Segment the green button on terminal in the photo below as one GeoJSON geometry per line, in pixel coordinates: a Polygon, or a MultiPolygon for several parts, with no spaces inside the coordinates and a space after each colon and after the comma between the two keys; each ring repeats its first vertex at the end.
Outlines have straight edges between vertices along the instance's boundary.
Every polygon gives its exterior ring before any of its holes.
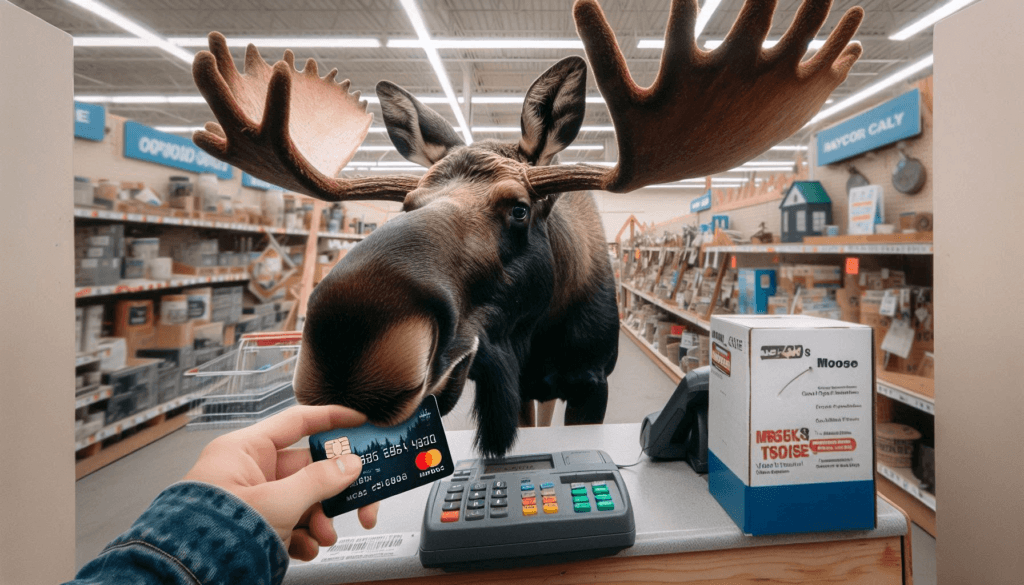
{"type": "Polygon", "coordinates": [[[612,497],[608,494],[607,493],[605,494],[595,494],[594,498],[598,501],[611,501],[612,497]]]}
{"type": "Polygon", "coordinates": [[[571,495],[574,496],[586,496],[587,494],[586,488],[575,488],[571,490],[571,495]]]}
{"type": "Polygon", "coordinates": [[[602,500],[597,502],[597,509],[600,511],[608,511],[614,509],[614,502],[609,500],[602,500]]]}
{"type": "Polygon", "coordinates": [[[589,498],[585,495],[581,495],[583,496],[573,496],[573,502],[574,504],[579,503],[589,503],[589,498]]]}
{"type": "Polygon", "coordinates": [[[608,494],[609,492],[608,487],[606,486],[593,486],[592,488],[593,492],[595,495],[604,494],[608,494]]]}
{"type": "Polygon", "coordinates": [[[589,502],[584,503],[583,501],[578,503],[574,503],[574,509],[575,513],[588,512],[592,511],[589,502]]]}

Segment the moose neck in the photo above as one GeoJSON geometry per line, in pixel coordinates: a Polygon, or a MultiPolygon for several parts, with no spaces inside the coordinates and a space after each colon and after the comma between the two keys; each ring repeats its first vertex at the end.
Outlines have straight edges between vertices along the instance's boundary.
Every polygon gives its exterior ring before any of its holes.
{"type": "Polygon", "coordinates": [[[601,236],[604,232],[598,211],[592,195],[588,192],[571,192],[560,195],[553,207],[548,222],[548,232],[554,263],[554,294],[549,314],[557,318],[568,306],[591,295],[595,287],[600,286],[605,281],[602,277],[610,273],[611,269],[607,256],[606,245],[601,236]]]}

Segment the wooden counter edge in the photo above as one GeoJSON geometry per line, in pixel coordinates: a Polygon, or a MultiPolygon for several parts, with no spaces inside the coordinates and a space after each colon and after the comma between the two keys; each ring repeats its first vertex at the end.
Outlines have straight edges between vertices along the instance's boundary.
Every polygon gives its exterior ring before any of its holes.
{"type": "Polygon", "coordinates": [[[906,534],[902,538],[902,553],[903,571],[904,575],[903,580],[904,585],[913,585],[912,544],[912,528],[910,516],[899,506],[883,493],[877,491],[877,495],[903,515],[907,525],[906,534]]]}
{"type": "Polygon", "coordinates": [[[719,550],[646,556],[608,557],[587,561],[514,569],[479,572],[451,573],[429,577],[381,581],[376,583],[391,585],[538,583],[553,585],[580,583],[605,584],[654,582],[661,583],[691,583],[732,585],[761,584],[768,582],[815,585],[826,582],[871,585],[900,584],[911,585],[909,566],[909,532],[906,541],[900,536],[719,550]]]}

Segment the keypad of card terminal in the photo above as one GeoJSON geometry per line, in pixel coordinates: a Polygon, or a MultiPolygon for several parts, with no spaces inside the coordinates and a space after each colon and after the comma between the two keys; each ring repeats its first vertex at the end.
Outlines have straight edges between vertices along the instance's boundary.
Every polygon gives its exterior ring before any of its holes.
{"type": "Polygon", "coordinates": [[[501,479],[495,474],[484,474],[474,478],[474,469],[458,469],[444,486],[445,502],[440,511],[440,521],[445,523],[480,520],[486,518],[501,519],[508,518],[510,513],[526,517],[566,513],[580,514],[615,510],[615,504],[608,482],[603,480],[572,482],[568,484],[568,491],[556,489],[556,483],[543,475],[523,474],[518,479],[518,497],[509,499],[509,480],[501,479]],[[559,491],[563,492],[563,499],[559,500],[559,491]],[[459,514],[464,508],[465,514],[459,514]]]}
{"type": "Polygon", "coordinates": [[[623,480],[611,458],[601,451],[573,451],[493,461],[475,460],[459,461],[452,477],[436,482],[427,505],[420,555],[425,566],[436,566],[491,557],[510,558],[529,555],[522,552],[532,543],[547,542],[544,554],[601,548],[600,543],[612,548],[630,546],[635,535],[632,511],[623,480]]]}

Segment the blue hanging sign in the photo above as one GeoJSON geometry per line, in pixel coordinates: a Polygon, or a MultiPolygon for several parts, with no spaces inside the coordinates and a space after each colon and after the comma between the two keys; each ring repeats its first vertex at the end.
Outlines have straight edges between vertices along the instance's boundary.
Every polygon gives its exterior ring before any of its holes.
{"type": "Polygon", "coordinates": [[[105,134],[105,108],[102,106],[74,101],[74,136],[94,141],[102,141],[105,134]]]}
{"type": "Polygon", "coordinates": [[[243,171],[242,174],[242,186],[264,190],[283,190],[282,188],[253,176],[243,171]]]}
{"type": "Polygon", "coordinates": [[[230,165],[213,157],[194,144],[190,139],[162,132],[132,121],[126,121],[124,125],[124,156],[197,173],[210,172],[222,179],[230,179],[234,173],[230,165]]]}
{"type": "Polygon", "coordinates": [[[690,212],[695,213],[701,211],[710,209],[712,205],[712,193],[710,188],[705,194],[692,200],[690,204],[690,212]]]}
{"type": "Polygon", "coordinates": [[[920,94],[919,89],[914,89],[842,123],[817,133],[817,162],[819,166],[834,163],[921,133],[920,94]]]}

